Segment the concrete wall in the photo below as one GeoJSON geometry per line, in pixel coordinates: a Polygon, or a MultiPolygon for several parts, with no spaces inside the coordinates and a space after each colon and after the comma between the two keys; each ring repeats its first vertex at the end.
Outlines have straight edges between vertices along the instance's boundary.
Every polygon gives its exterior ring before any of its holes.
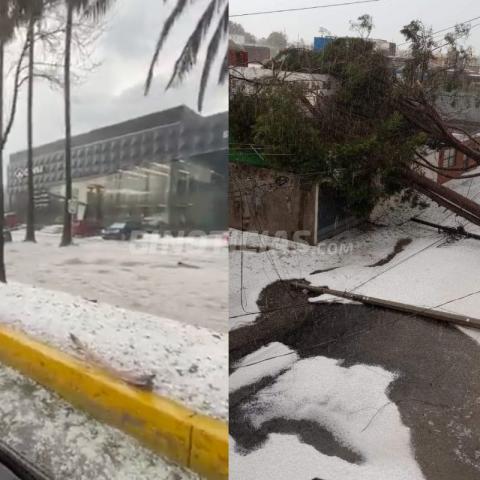
{"type": "Polygon", "coordinates": [[[284,71],[274,72],[270,69],[255,67],[243,67],[240,66],[231,68],[230,85],[230,95],[241,87],[246,94],[251,94],[255,93],[258,87],[255,83],[261,82],[280,85],[284,82],[300,82],[313,94],[309,95],[312,102],[320,96],[328,96],[334,94],[337,88],[337,84],[335,80],[332,76],[325,74],[318,74],[284,71]]]}
{"type": "Polygon", "coordinates": [[[316,184],[306,183],[303,178],[293,174],[245,165],[230,163],[229,190],[229,226],[240,230],[260,232],[274,236],[278,232],[286,232],[286,237],[293,240],[295,232],[308,231],[302,238],[311,244],[316,244],[316,208],[318,193],[316,184]]]}

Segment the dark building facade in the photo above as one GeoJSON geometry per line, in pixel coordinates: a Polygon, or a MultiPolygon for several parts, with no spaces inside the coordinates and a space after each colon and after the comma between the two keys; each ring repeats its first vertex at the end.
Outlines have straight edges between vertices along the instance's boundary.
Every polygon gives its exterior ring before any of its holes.
{"type": "Polygon", "coordinates": [[[267,46],[251,45],[244,45],[243,47],[247,54],[248,62],[251,63],[260,63],[262,64],[268,60],[272,59],[272,52],[271,48],[267,46]]]}
{"type": "MultiPolygon", "coordinates": [[[[72,137],[72,168],[74,197],[78,203],[77,218],[81,220],[94,214],[103,218],[106,222],[124,217],[163,216],[166,222],[174,224],[183,223],[193,227],[219,227],[227,224],[226,209],[224,202],[227,187],[228,117],[226,112],[210,116],[200,116],[185,106],[181,106],[98,129],[72,137]],[[211,198],[208,212],[202,212],[200,196],[211,198]]],[[[42,222],[56,222],[61,214],[64,191],[64,139],[34,148],[34,181],[38,216],[42,217],[42,222]]],[[[11,154],[7,172],[7,198],[9,210],[17,212],[21,220],[25,215],[27,198],[26,151],[11,154]]]]}

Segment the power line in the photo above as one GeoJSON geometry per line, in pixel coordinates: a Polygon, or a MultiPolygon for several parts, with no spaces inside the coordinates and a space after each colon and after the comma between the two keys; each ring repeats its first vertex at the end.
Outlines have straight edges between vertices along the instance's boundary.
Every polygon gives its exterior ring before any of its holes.
{"type": "MultiPolygon", "coordinates": [[[[463,34],[458,36],[457,39],[461,38],[467,35],[469,35],[472,30],[477,27],[480,26],[480,23],[478,23],[471,26],[468,31],[463,34]]],[[[436,46],[432,51],[434,51],[442,48],[446,46],[450,45],[450,42],[445,42],[444,44],[436,46]]]]}
{"type": "MultiPolygon", "coordinates": [[[[476,17],[472,18],[456,24],[436,31],[432,32],[432,37],[434,37],[441,33],[448,31],[457,26],[462,26],[469,23],[474,21],[480,19],[480,15],[476,17]]],[[[397,45],[399,47],[407,44],[411,42],[408,41],[403,42],[397,45]]]]}
{"type": "MultiPolygon", "coordinates": [[[[302,350],[302,351],[307,352],[315,349],[321,347],[337,342],[342,339],[352,337],[371,329],[364,329],[359,331],[355,331],[349,334],[344,334],[339,337],[331,339],[327,341],[316,344],[302,350]]],[[[297,354],[297,351],[292,350],[292,351],[282,354],[270,357],[265,358],[251,363],[239,365],[235,371],[245,368],[263,363],[267,361],[288,356],[292,355],[297,354]]]]}
{"type": "Polygon", "coordinates": [[[478,16],[460,23],[458,23],[449,27],[444,28],[437,31],[433,32],[434,37],[435,36],[446,31],[450,30],[458,25],[458,26],[466,24],[480,19],[480,16],[478,16]]]}
{"type": "Polygon", "coordinates": [[[438,244],[442,243],[445,240],[442,238],[436,240],[425,247],[415,252],[409,256],[393,265],[380,272],[359,284],[347,292],[351,293],[370,282],[387,272],[395,268],[416,256],[438,244]]]}
{"type": "MultiPolygon", "coordinates": [[[[480,294],[480,290],[461,296],[431,307],[426,307],[419,312],[410,315],[405,319],[416,317],[421,315],[429,311],[434,310],[441,307],[446,305],[475,295],[480,294]]],[[[304,351],[310,351],[320,347],[330,345],[328,344],[334,343],[344,338],[348,338],[370,330],[371,329],[364,329],[364,330],[353,332],[349,335],[341,335],[340,337],[334,338],[324,342],[313,345],[304,351]]],[[[272,360],[290,355],[297,354],[297,351],[292,351],[290,352],[270,357],[251,363],[238,366],[235,371],[244,368],[252,366],[266,362],[272,360]]]]}
{"type": "MultiPolygon", "coordinates": [[[[368,280],[364,281],[349,291],[351,293],[373,280],[377,278],[387,272],[407,261],[419,254],[438,244],[440,244],[444,241],[441,239],[437,240],[409,256],[403,260],[389,267],[368,279],[368,280]]],[[[443,223],[450,217],[456,213],[450,211],[448,215],[439,223],[443,223]]],[[[478,192],[472,199],[476,197],[480,192],[478,192]]]]}
{"type": "MultiPolygon", "coordinates": [[[[436,240],[432,243],[423,248],[409,256],[386,269],[379,272],[348,291],[348,293],[353,293],[354,291],[370,282],[389,271],[393,269],[423,252],[437,244],[443,243],[444,239],[442,238],[436,240]]],[[[265,310],[260,310],[253,312],[246,312],[244,308],[244,312],[246,313],[228,317],[230,319],[235,319],[253,315],[272,313],[283,310],[288,310],[296,308],[305,307],[315,305],[315,303],[309,302],[295,304],[283,306],[265,310]]]]}
{"type": "MultiPolygon", "coordinates": [[[[282,306],[264,310],[260,310],[251,312],[247,312],[240,314],[229,316],[229,319],[234,319],[243,318],[252,315],[257,315],[261,314],[274,313],[279,311],[286,310],[315,305],[311,302],[303,302],[298,304],[288,305],[282,306]]],[[[284,281],[286,280],[281,280],[284,281]]]]}
{"type": "Polygon", "coordinates": [[[278,13],[282,13],[298,11],[303,11],[342,6],[346,6],[360,4],[372,3],[382,1],[380,0],[361,0],[357,1],[331,4],[319,5],[307,7],[292,8],[275,10],[267,11],[261,11],[245,13],[230,15],[230,18],[259,15],[271,14],[278,13]]]}
{"type": "MultiPolygon", "coordinates": [[[[391,270],[408,261],[414,257],[438,244],[439,245],[445,240],[442,238],[436,240],[402,260],[376,274],[349,290],[348,293],[351,293],[370,282],[391,270]]],[[[282,310],[286,310],[314,305],[312,302],[306,302],[285,306],[283,306],[265,310],[261,310],[254,312],[246,312],[244,308],[245,313],[229,317],[229,319],[235,319],[257,314],[273,313],[282,310]]],[[[452,302],[480,293],[480,291],[477,291],[464,296],[430,308],[430,309],[437,308],[452,302]]],[[[442,222],[446,221],[454,213],[450,212],[442,222]]]]}

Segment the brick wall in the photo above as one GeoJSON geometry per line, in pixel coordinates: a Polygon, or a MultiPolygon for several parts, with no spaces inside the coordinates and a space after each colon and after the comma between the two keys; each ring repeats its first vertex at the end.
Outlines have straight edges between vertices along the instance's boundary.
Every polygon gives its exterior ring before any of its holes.
{"type": "Polygon", "coordinates": [[[228,50],[229,66],[238,67],[248,67],[248,53],[245,51],[233,49],[232,48],[228,50]]]}

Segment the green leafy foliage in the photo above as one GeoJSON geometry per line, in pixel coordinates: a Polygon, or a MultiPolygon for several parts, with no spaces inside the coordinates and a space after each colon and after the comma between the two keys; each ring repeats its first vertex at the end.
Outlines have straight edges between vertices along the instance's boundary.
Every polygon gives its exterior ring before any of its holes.
{"type": "Polygon", "coordinates": [[[302,92],[302,85],[283,85],[268,87],[261,93],[255,123],[252,130],[254,143],[269,146],[271,152],[277,154],[272,156],[271,162],[274,167],[297,171],[307,171],[324,169],[323,160],[324,153],[321,140],[314,119],[305,114],[304,110],[299,107],[298,99],[302,92]],[[292,156],[283,154],[295,154],[294,162],[292,165],[292,156]]]}
{"type": "Polygon", "coordinates": [[[315,173],[317,180],[343,198],[354,212],[363,215],[368,213],[380,197],[402,188],[402,170],[412,161],[414,149],[425,143],[425,138],[412,128],[394,108],[394,76],[386,58],[374,49],[372,42],[357,37],[335,40],[320,53],[301,49],[286,49],[272,61],[270,66],[282,71],[312,72],[331,75],[335,80],[334,94],[309,101],[308,92],[302,82],[272,82],[256,90],[255,94],[240,92],[233,96],[230,106],[230,130],[238,141],[265,146],[272,155],[267,157],[271,167],[301,173],[315,173]]]}

